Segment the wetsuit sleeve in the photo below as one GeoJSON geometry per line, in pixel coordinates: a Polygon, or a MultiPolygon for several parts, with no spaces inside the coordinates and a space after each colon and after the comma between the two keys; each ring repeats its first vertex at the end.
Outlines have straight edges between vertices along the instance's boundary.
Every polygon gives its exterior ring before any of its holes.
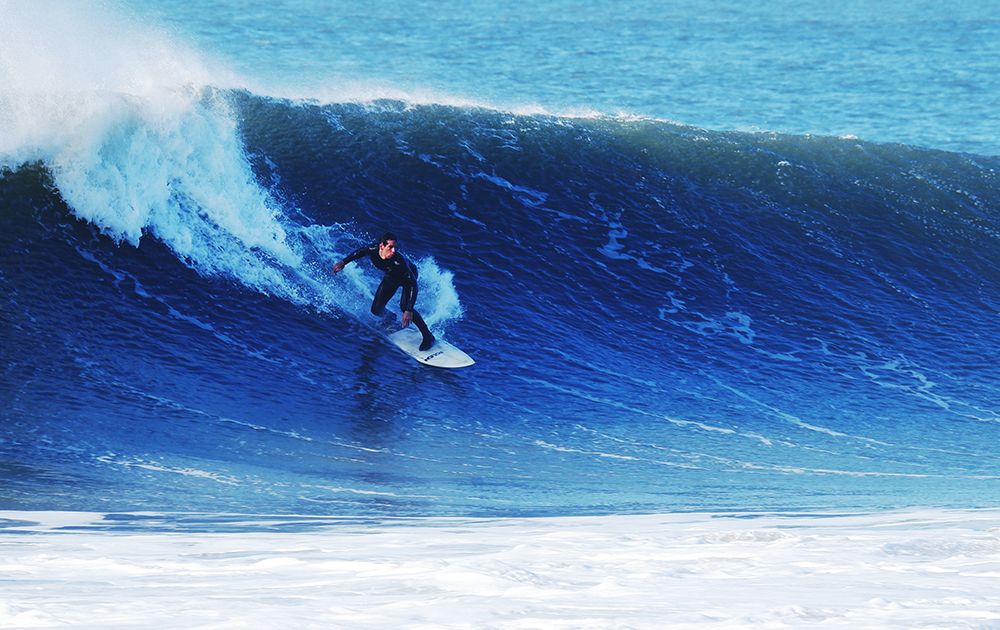
{"type": "Polygon", "coordinates": [[[401,278],[402,282],[401,309],[405,311],[410,311],[414,310],[418,292],[417,286],[417,273],[415,267],[407,260],[404,265],[405,273],[401,278]]]}
{"type": "Polygon", "coordinates": [[[357,250],[350,254],[341,261],[345,265],[349,263],[359,259],[368,254],[372,251],[372,246],[366,246],[357,250]]]}

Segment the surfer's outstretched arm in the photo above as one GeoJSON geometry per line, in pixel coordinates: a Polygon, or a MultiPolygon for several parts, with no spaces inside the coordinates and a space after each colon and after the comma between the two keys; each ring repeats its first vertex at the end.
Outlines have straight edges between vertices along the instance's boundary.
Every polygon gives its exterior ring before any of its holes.
{"type": "Polygon", "coordinates": [[[356,260],[370,253],[374,249],[370,246],[365,246],[355,251],[334,265],[331,272],[335,274],[343,270],[343,269],[347,264],[356,260]]]}

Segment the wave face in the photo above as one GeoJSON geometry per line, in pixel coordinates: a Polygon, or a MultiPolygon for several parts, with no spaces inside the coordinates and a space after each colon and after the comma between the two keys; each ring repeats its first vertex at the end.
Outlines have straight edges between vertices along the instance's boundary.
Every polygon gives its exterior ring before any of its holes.
{"type": "Polygon", "coordinates": [[[1000,435],[998,211],[1000,159],[837,138],[715,132],[646,119],[517,115],[489,109],[383,100],[362,104],[275,99],[245,90],[193,83],[61,95],[24,88],[3,97],[0,191],[0,477],[7,508],[328,514],[569,514],[701,509],[785,509],[997,505],[999,472],[993,454],[1000,435]],[[420,269],[419,309],[434,329],[478,359],[474,368],[449,373],[420,367],[385,342],[366,311],[379,275],[362,262],[333,278],[331,263],[388,228],[420,269]]]}

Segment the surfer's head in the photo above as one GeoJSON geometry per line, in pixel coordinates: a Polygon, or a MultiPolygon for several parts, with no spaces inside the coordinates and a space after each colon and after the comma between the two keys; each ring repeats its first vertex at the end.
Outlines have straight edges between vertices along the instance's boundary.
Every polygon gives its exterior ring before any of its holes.
{"type": "Polygon", "coordinates": [[[379,256],[384,260],[388,260],[395,254],[397,246],[397,238],[392,232],[384,232],[381,237],[379,244],[379,256]]]}

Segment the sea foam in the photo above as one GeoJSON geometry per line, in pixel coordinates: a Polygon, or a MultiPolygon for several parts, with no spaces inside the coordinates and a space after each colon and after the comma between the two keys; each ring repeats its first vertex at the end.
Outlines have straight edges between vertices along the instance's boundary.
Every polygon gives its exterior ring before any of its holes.
{"type": "Polygon", "coordinates": [[[1000,599],[994,586],[1000,574],[1000,515],[994,510],[913,510],[862,514],[691,514],[523,519],[391,519],[373,523],[365,519],[275,516],[34,513],[0,512],[0,562],[7,580],[0,601],[0,626],[92,625],[114,626],[341,627],[663,628],[806,627],[901,628],[915,627],[1000,628],[1000,599]]]}
{"type": "Polygon", "coordinates": [[[0,165],[11,170],[31,161],[46,165],[61,196],[77,216],[93,223],[115,239],[137,245],[144,233],[154,234],[182,258],[206,272],[229,272],[262,287],[275,281],[266,265],[254,261],[253,249],[289,265],[298,259],[288,246],[277,208],[266,192],[255,183],[232,115],[215,88],[230,81],[224,72],[212,70],[198,55],[164,35],[112,11],[102,11],[100,20],[89,14],[94,7],[60,5],[58,12],[46,3],[9,2],[0,7],[0,38],[5,42],[0,70],[0,126],[6,131],[0,142],[0,165]]]}
{"type": "MultiPolygon", "coordinates": [[[[288,218],[288,209],[255,175],[228,94],[253,83],[115,5],[12,1],[0,4],[0,120],[0,174],[31,164],[42,164],[73,215],[91,223],[117,242],[138,246],[147,235],[164,243],[186,264],[206,276],[225,275],[254,290],[324,311],[335,310],[366,318],[367,306],[350,287],[330,286],[328,266],[360,239],[339,226],[307,226],[288,218]]],[[[429,273],[421,288],[436,301],[422,300],[434,324],[462,313],[449,272],[440,270],[431,259],[421,264],[429,273]]],[[[374,275],[366,275],[363,281],[368,290],[375,285],[374,275]]]]}

